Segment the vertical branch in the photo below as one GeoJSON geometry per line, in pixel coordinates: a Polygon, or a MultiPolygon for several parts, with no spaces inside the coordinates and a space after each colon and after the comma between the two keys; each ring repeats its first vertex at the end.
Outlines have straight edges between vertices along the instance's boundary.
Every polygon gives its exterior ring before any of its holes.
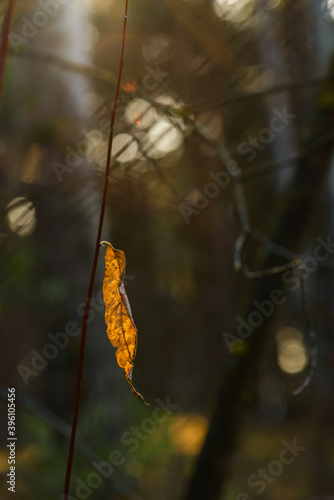
{"type": "Polygon", "coordinates": [[[118,76],[114,100],[111,111],[107,158],[106,163],[104,186],[101,207],[100,216],[95,246],[95,250],[87,296],[84,311],[81,333],[80,349],[78,367],[75,399],[68,459],[63,500],[68,500],[68,495],[70,483],[77,426],[82,386],[82,378],[84,359],[85,344],[88,318],[96,272],[99,254],[101,236],[105,212],[110,172],[112,146],[115,123],[117,105],[124,62],[124,54],[126,33],[128,6],[128,0],[125,0],[125,13],[124,17],[122,41],[118,76]]]}
{"type": "Polygon", "coordinates": [[[244,189],[243,183],[239,176],[233,176],[234,184],[234,191],[236,206],[236,208],[241,226],[242,232],[245,235],[249,234],[251,230],[251,227],[248,214],[247,206],[245,198],[244,189]]]}
{"type": "Polygon", "coordinates": [[[15,0],[8,0],[7,10],[4,18],[1,37],[0,58],[0,106],[1,108],[3,86],[5,70],[8,49],[9,39],[9,31],[15,5],[15,0]]]}
{"type": "MultiPolygon", "coordinates": [[[[294,391],[293,394],[295,396],[299,395],[310,383],[314,375],[316,369],[317,363],[317,341],[316,337],[315,330],[309,309],[307,299],[304,280],[301,276],[300,280],[300,284],[301,304],[304,318],[306,326],[306,332],[305,339],[308,344],[310,355],[309,370],[307,375],[304,381],[299,388],[294,391]]],[[[306,272],[305,267],[301,264],[299,268],[303,276],[306,272]]]]}

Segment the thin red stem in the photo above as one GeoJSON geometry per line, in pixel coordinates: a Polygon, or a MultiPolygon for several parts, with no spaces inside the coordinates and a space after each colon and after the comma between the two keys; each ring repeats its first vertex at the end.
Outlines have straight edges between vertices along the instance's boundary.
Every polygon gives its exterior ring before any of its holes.
{"type": "Polygon", "coordinates": [[[8,50],[9,38],[9,32],[12,18],[15,5],[15,0],[9,0],[6,12],[3,23],[1,38],[0,57],[0,107],[2,100],[2,94],[4,78],[8,50]]]}
{"type": "Polygon", "coordinates": [[[121,52],[118,76],[114,102],[111,111],[110,125],[107,157],[106,164],[104,187],[99,222],[96,240],[95,250],[86,302],[84,310],[81,333],[80,352],[78,366],[76,391],[70,442],[63,500],[68,500],[68,496],[70,483],[73,459],[79,409],[82,386],[82,376],[83,370],[85,345],[87,326],[91,300],[98,261],[101,237],[106,205],[107,196],[109,181],[109,176],[111,161],[111,155],[116,113],[118,99],[124,62],[124,54],[126,33],[128,6],[128,0],[125,0],[125,11],[121,52]]]}

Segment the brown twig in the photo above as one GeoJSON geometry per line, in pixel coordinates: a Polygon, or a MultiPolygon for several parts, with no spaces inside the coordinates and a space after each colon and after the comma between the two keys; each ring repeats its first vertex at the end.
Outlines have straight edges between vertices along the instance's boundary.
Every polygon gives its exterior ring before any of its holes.
{"type": "Polygon", "coordinates": [[[128,0],[125,0],[125,13],[124,18],[122,42],[119,69],[114,102],[111,111],[108,150],[106,164],[104,187],[98,228],[96,240],[95,250],[87,296],[82,323],[80,349],[77,377],[76,391],[70,442],[63,500],[68,500],[68,495],[70,483],[76,433],[82,386],[82,378],[84,359],[84,355],[86,335],[91,299],[96,272],[99,254],[101,236],[105,212],[109,180],[109,176],[111,161],[111,154],[114,130],[118,98],[124,62],[124,54],[126,34],[128,4],[128,0]]]}
{"type": "Polygon", "coordinates": [[[263,247],[279,256],[288,260],[297,260],[297,259],[301,260],[301,256],[300,256],[286,248],[280,245],[268,238],[262,234],[256,229],[252,227],[251,237],[256,241],[263,247]]]}
{"type": "Polygon", "coordinates": [[[1,108],[3,86],[5,71],[8,50],[9,38],[9,31],[15,5],[15,0],[9,0],[8,3],[6,13],[4,18],[1,38],[0,57],[0,106],[1,108]]]}
{"type": "MultiPolygon", "coordinates": [[[[244,258],[243,257],[245,246],[249,238],[254,238],[252,231],[250,234],[242,232],[239,236],[235,244],[234,263],[235,270],[241,272],[243,276],[249,279],[257,279],[282,273],[287,270],[296,267],[302,263],[302,256],[297,256],[292,260],[282,265],[268,268],[256,271],[252,271],[248,269],[244,262],[244,258]]],[[[271,240],[262,236],[257,231],[257,239],[259,234],[263,240],[257,240],[263,248],[270,249],[272,253],[283,256],[279,250],[287,250],[278,245],[276,250],[276,244],[271,240]]]]}

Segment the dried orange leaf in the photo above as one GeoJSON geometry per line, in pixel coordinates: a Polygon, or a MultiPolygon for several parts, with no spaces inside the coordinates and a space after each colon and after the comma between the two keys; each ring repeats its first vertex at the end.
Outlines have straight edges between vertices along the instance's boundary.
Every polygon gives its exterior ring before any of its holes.
{"type": "Polygon", "coordinates": [[[116,357],[118,365],[124,370],[126,378],[130,385],[133,393],[146,404],[143,397],[134,387],[132,383],[132,374],[137,347],[137,329],[134,323],[130,306],[123,282],[125,271],[126,261],[124,252],[114,248],[109,242],[102,242],[107,244],[105,256],[105,272],[103,284],[103,296],[105,307],[105,320],[107,328],[107,334],[110,341],[116,349],[116,357]]]}

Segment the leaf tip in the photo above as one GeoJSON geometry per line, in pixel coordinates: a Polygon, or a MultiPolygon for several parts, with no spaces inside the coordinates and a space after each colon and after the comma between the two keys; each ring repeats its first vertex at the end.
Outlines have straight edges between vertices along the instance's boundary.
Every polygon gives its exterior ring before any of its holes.
{"type": "Polygon", "coordinates": [[[132,369],[131,369],[126,377],[127,380],[130,385],[132,392],[147,406],[149,406],[149,402],[148,404],[144,399],[144,398],[134,387],[132,381],[132,369]]]}
{"type": "Polygon", "coordinates": [[[104,245],[108,246],[112,246],[111,245],[109,242],[105,241],[101,241],[100,244],[100,248],[104,245]]]}

